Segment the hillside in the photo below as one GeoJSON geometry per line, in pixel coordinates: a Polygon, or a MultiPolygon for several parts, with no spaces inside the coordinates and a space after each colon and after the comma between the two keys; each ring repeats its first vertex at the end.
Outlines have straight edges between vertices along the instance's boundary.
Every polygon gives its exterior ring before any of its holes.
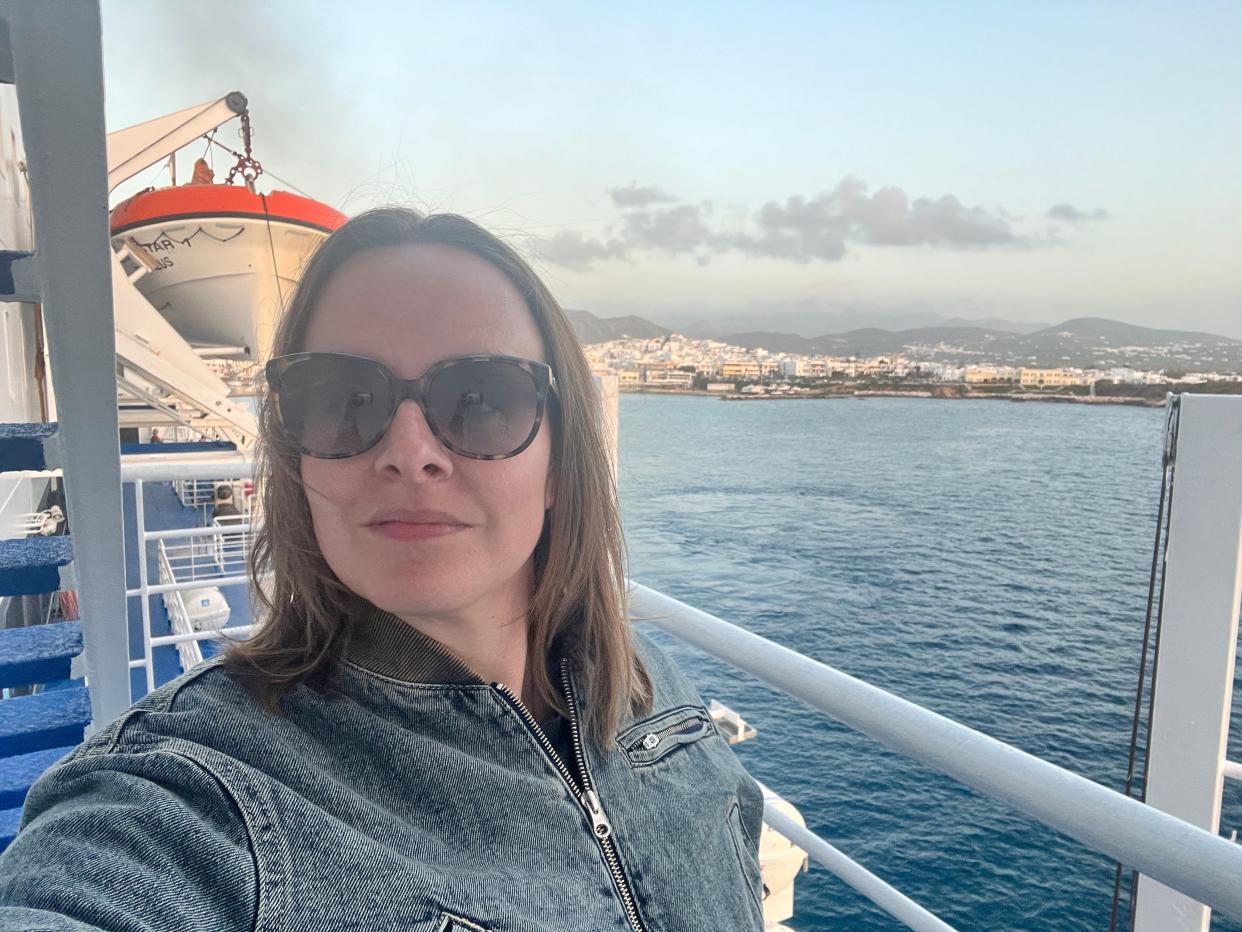
{"type": "Polygon", "coordinates": [[[660,338],[670,333],[668,329],[661,327],[642,318],[632,315],[608,318],[599,318],[587,311],[578,309],[566,309],[565,313],[569,318],[580,341],[585,345],[624,338],[647,339],[660,338]]]}
{"type": "MultiPolygon", "coordinates": [[[[958,364],[989,363],[1022,366],[1098,368],[1128,367],[1144,370],[1172,370],[1229,373],[1242,371],[1242,341],[1204,332],[1149,328],[1102,318],[1078,318],[1025,334],[979,326],[938,325],[899,330],[864,328],[809,338],[790,333],[756,331],[734,333],[718,337],[723,342],[748,349],[762,348],[774,353],[871,357],[903,353],[914,359],[958,364]]],[[[670,330],[636,315],[601,319],[583,310],[567,311],[584,345],[626,337],[648,339],[666,336],[670,330]]]]}

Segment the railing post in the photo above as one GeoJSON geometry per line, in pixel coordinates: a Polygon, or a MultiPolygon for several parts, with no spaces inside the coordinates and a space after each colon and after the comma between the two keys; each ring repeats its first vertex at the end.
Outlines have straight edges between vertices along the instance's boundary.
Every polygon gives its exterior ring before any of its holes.
{"type": "Polygon", "coordinates": [[[83,621],[85,662],[95,728],[121,714],[130,704],[113,311],[107,194],[100,13],[97,4],[88,0],[4,0],[0,12],[9,24],[36,235],[35,255],[27,272],[41,298],[50,351],[74,551],[74,565],[83,621]]]}
{"type": "Polygon", "coordinates": [[[139,479],[134,482],[135,508],[135,520],[137,536],[139,589],[141,589],[140,604],[143,640],[143,655],[145,660],[147,693],[155,689],[153,653],[151,642],[151,622],[148,562],[148,543],[145,519],[145,480],[139,479]]]}

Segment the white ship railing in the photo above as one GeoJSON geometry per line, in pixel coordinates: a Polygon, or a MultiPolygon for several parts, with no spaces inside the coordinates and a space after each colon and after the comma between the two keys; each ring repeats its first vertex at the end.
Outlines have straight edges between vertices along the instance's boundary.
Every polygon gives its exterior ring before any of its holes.
{"type": "MultiPolygon", "coordinates": [[[[763,681],[897,751],[1019,811],[1235,919],[1242,920],[1242,846],[1137,801],[651,589],[635,584],[631,591],[631,616],[640,623],[649,623],[763,681]]],[[[767,823],[852,887],[910,928],[940,932],[952,928],[819,836],[770,808],[764,815],[767,823]]],[[[249,525],[157,531],[145,530],[142,495],[144,482],[250,476],[250,465],[237,457],[209,461],[124,463],[121,479],[134,483],[139,538],[144,548],[152,541],[189,540],[251,531],[249,525]]],[[[130,663],[147,667],[148,683],[153,684],[152,648],[219,636],[212,631],[151,637],[148,613],[144,612],[144,658],[130,663]]],[[[139,560],[140,585],[128,594],[141,598],[203,585],[197,580],[149,584],[143,560],[139,560]]],[[[213,585],[245,585],[248,577],[241,573],[213,578],[213,585]]],[[[229,628],[230,635],[244,635],[252,629],[229,628]]]]}
{"type": "MultiPolygon", "coordinates": [[[[186,606],[183,590],[172,590],[163,593],[162,598],[169,619],[171,631],[178,635],[185,635],[194,633],[186,606]]],[[[193,638],[175,643],[183,670],[188,670],[202,661],[203,657],[198,641],[193,638]]],[[[157,541],[157,556],[160,584],[176,583],[177,577],[163,540],[157,541]]],[[[148,635],[147,642],[152,639],[148,635]]]]}
{"type": "Polygon", "coordinates": [[[245,573],[253,539],[250,522],[246,515],[216,517],[212,522],[211,528],[221,528],[225,532],[216,534],[211,539],[211,552],[214,565],[221,574],[232,574],[245,573]]]}
{"type": "MultiPolygon", "coordinates": [[[[897,751],[1027,815],[1237,920],[1242,918],[1242,847],[1229,841],[871,685],[647,587],[631,585],[631,616],[638,622],[648,622],[897,751]]],[[[770,824],[851,886],[913,929],[942,929],[946,927],[899,893],[830,848],[816,850],[807,836],[769,818],[770,824]]]]}
{"type": "MultiPolygon", "coordinates": [[[[223,631],[209,630],[195,631],[189,621],[182,592],[202,587],[208,580],[216,588],[250,585],[245,565],[252,536],[249,520],[243,515],[239,521],[219,517],[206,527],[147,530],[144,486],[149,482],[170,482],[183,504],[190,504],[182,495],[187,490],[209,490],[209,504],[216,486],[250,478],[251,463],[239,456],[204,459],[164,459],[147,457],[122,463],[121,480],[134,486],[135,518],[138,553],[138,586],[126,590],[127,598],[139,598],[143,644],[141,656],[130,660],[127,669],[144,669],[147,691],[156,688],[154,650],[166,646],[177,646],[183,670],[203,660],[198,642],[226,637],[237,638],[249,636],[255,625],[232,626],[223,631]],[[151,596],[162,595],[173,633],[157,636],[152,633],[151,596]],[[147,556],[151,545],[157,547],[158,582],[150,581],[147,556]]],[[[192,502],[201,505],[196,492],[192,502]]]]}
{"type": "Polygon", "coordinates": [[[180,479],[172,481],[172,487],[182,505],[200,510],[205,518],[210,512],[215,503],[217,489],[222,486],[230,486],[233,491],[233,504],[245,515],[249,511],[250,500],[238,479],[214,477],[207,479],[180,479]]]}
{"type": "Polygon", "coordinates": [[[182,505],[195,508],[208,508],[214,500],[215,480],[182,479],[171,482],[173,489],[182,505]]]}

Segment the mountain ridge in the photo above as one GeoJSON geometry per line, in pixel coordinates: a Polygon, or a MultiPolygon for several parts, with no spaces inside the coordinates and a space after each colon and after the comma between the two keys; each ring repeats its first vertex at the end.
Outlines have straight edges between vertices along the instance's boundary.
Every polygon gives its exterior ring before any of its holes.
{"type": "MultiPolygon", "coordinates": [[[[1101,368],[1125,366],[1148,369],[1168,368],[1242,372],[1242,340],[1205,332],[1146,327],[1098,317],[1081,317],[1025,334],[977,326],[939,325],[892,330],[872,326],[814,337],[771,331],[747,331],[709,338],[750,350],[762,348],[769,352],[845,356],[872,356],[904,353],[919,358],[953,363],[986,362],[1019,365],[1101,368]]],[[[664,338],[674,331],[636,315],[600,319],[586,310],[566,311],[584,345],[627,337],[642,339],[664,338]]]]}

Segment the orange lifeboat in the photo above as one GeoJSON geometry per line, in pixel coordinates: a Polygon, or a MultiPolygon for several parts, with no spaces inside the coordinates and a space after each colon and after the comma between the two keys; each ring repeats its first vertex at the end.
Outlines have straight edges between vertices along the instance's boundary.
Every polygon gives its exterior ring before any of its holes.
{"type": "Polygon", "coordinates": [[[346,216],[326,204],[285,191],[257,194],[240,185],[210,183],[210,172],[203,163],[195,168],[195,181],[185,185],[144,191],[118,204],[111,212],[110,227],[114,249],[125,245],[150,270],[136,281],[136,287],[185,339],[206,354],[241,360],[266,360],[277,321],[291,295],[305,261],[327,235],[345,222],[346,216]]]}

